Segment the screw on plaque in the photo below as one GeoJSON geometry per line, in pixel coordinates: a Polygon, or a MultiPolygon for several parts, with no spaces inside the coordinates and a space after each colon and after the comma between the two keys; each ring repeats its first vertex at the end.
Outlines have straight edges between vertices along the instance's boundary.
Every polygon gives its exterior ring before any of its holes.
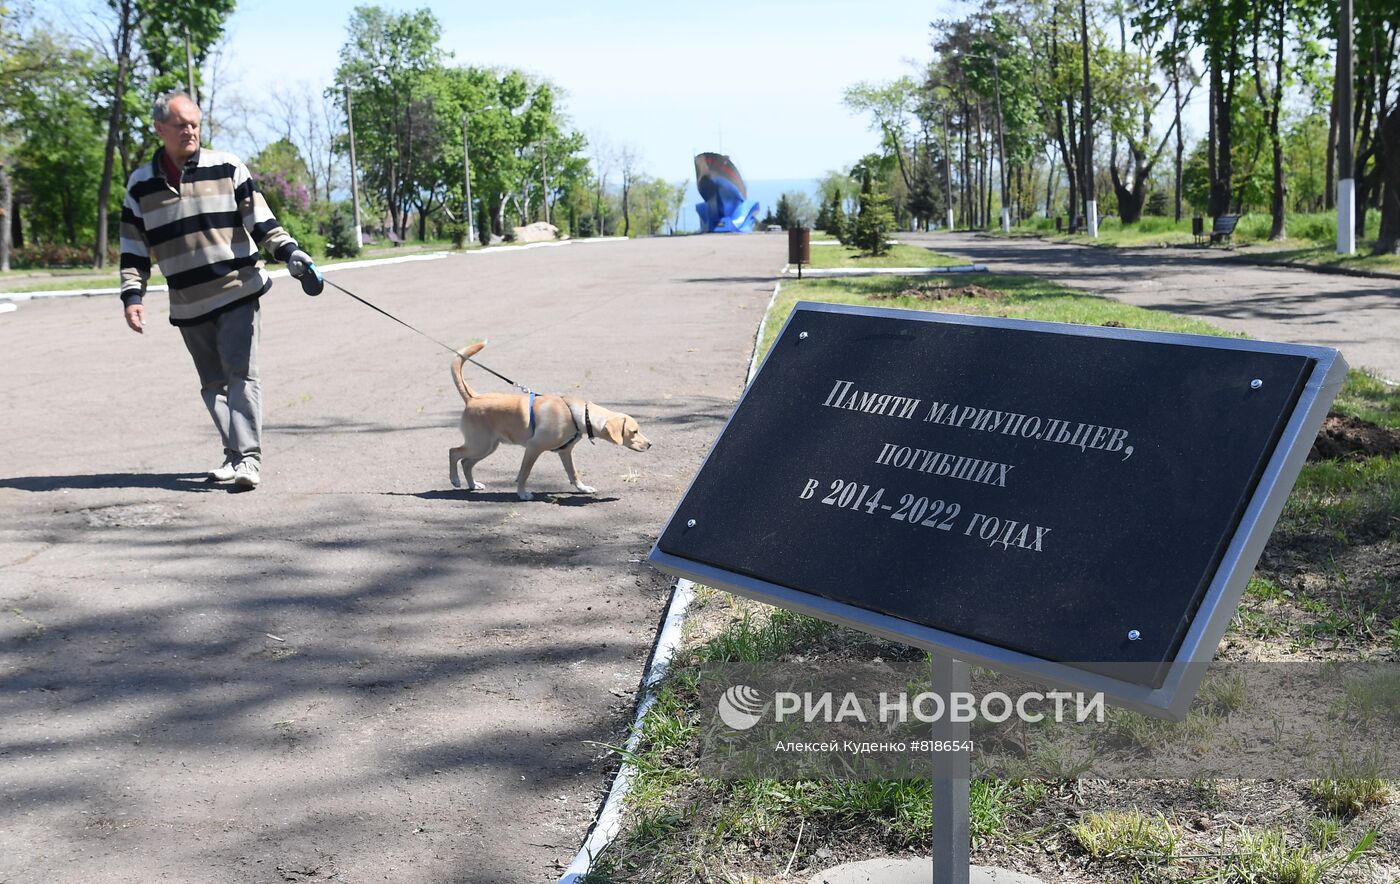
{"type": "Polygon", "coordinates": [[[1141,640],[1141,632],[1136,629],[1128,631],[1127,637],[1129,641],[1135,642],[1141,640]]]}
{"type": "Polygon", "coordinates": [[[1263,380],[1256,378],[1251,381],[1250,385],[1251,389],[1256,390],[1260,389],[1263,385],[1263,380]]]}
{"type": "Polygon", "coordinates": [[[697,522],[693,519],[689,519],[686,524],[686,528],[692,528],[696,526],[697,522]]]}

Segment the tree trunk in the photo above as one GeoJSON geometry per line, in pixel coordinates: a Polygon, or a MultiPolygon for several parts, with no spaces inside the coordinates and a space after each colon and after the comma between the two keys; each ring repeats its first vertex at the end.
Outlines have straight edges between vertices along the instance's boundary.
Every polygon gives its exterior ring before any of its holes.
{"type": "Polygon", "coordinates": [[[6,272],[10,270],[10,254],[13,196],[11,182],[8,170],[4,165],[0,163],[0,272],[6,272]]]}
{"type": "Polygon", "coordinates": [[[117,0],[116,9],[119,17],[116,38],[117,68],[102,171],[99,188],[97,205],[98,213],[93,262],[94,268],[100,269],[106,266],[108,235],[108,225],[114,161],[123,121],[124,100],[130,50],[136,12],[134,0],[117,0]]]}
{"type": "MultiPolygon", "coordinates": [[[[1280,127],[1285,69],[1285,4],[1277,3],[1273,25],[1275,81],[1269,95],[1269,102],[1266,108],[1266,116],[1272,153],[1271,241],[1282,241],[1285,237],[1285,205],[1286,187],[1283,165],[1283,151],[1280,127]]],[[[1254,54],[1253,65],[1259,96],[1265,95],[1262,73],[1263,66],[1258,47],[1262,22],[1256,19],[1254,38],[1254,54]]]]}
{"type": "Polygon", "coordinates": [[[1384,149],[1377,154],[1377,167],[1381,177],[1382,201],[1379,234],[1374,250],[1375,254],[1400,254],[1400,105],[1391,110],[1381,127],[1380,142],[1384,149]]]}
{"type": "Polygon", "coordinates": [[[1323,206],[1324,211],[1332,212],[1335,208],[1336,168],[1336,162],[1338,139],[1338,126],[1337,99],[1334,92],[1330,106],[1325,173],[1324,202],[1323,206]]]}
{"type": "Polygon", "coordinates": [[[1174,221],[1181,222],[1183,215],[1183,174],[1184,140],[1181,124],[1181,108],[1182,110],[1179,68],[1173,77],[1174,103],[1175,148],[1174,169],[1174,221]]]}
{"type": "Polygon", "coordinates": [[[621,208],[623,216],[624,226],[622,235],[625,237],[630,236],[630,180],[625,176],[622,183],[621,198],[621,208]]]}

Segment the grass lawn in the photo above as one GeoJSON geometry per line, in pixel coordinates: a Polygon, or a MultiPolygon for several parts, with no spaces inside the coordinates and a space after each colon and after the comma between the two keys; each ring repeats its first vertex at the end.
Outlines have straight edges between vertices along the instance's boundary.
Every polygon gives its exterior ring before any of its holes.
{"type": "Polygon", "coordinates": [[[1320,246],[1311,245],[1289,246],[1263,254],[1254,255],[1255,260],[1374,272],[1400,274],[1400,255],[1371,255],[1372,243],[1363,243],[1356,254],[1348,255],[1337,254],[1334,245],[1320,246]]]}
{"type": "Polygon", "coordinates": [[[814,245],[811,249],[812,263],[803,266],[822,269],[833,268],[927,267],[950,266],[967,263],[963,260],[950,257],[919,246],[896,244],[890,247],[886,254],[878,257],[863,255],[857,248],[838,245],[814,245]]]}
{"type": "MultiPolygon", "coordinates": [[[[1371,255],[1376,240],[1359,241],[1357,254],[1342,256],[1335,252],[1336,228],[1335,217],[1325,213],[1288,215],[1286,221],[1286,239],[1279,241],[1270,241],[1271,217],[1254,212],[1241,218],[1233,241],[1239,255],[1253,261],[1302,264],[1387,273],[1400,273],[1400,255],[1371,255]]],[[[1111,248],[1135,248],[1181,246],[1195,246],[1189,217],[1177,223],[1170,218],[1146,217],[1136,224],[1124,225],[1118,218],[1110,218],[1100,225],[1098,238],[1094,239],[1085,234],[1056,233],[1053,220],[1035,219],[1014,228],[1009,235],[1015,237],[1039,237],[1052,241],[1111,248]]],[[[1380,222],[1375,211],[1368,214],[1367,230],[1374,232],[1380,222]]],[[[990,234],[1004,236],[995,228],[990,234]]]]}
{"type": "MultiPolygon", "coordinates": [[[[683,645],[645,720],[622,832],[596,862],[588,882],[737,882],[796,884],[837,863],[879,856],[927,856],[932,832],[928,781],[719,779],[701,775],[697,760],[703,732],[711,726],[715,709],[698,703],[703,667],[724,662],[781,662],[809,667],[852,661],[920,662],[921,651],[701,586],[686,621],[683,645]]],[[[1400,812],[1396,784],[1361,769],[1335,771],[1330,778],[1271,781],[1237,779],[1119,780],[1035,777],[974,779],[971,788],[972,862],[1027,871],[1052,884],[1111,881],[1294,884],[1400,881],[1400,812]]],[[[1392,562],[1400,552],[1400,456],[1307,464],[1222,646],[1221,658],[1235,660],[1400,661],[1400,588],[1392,562]]],[[[809,300],[1097,324],[1228,336],[1204,322],[1136,308],[1028,277],[980,274],[948,279],[880,277],[786,281],[772,307],[760,349],[765,352],[797,300],[809,300]]],[[[1334,411],[1400,430],[1400,389],[1353,370],[1334,411]]],[[[1112,709],[1109,720],[1130,755],[1151,752],[1172,734],[1201,735],[1216,724],[1195,714],[1179,726],[1112,709]]],[[[1250,703],[1247,685],[1207,683],[1200,696],[1229,714],[1250,703]]]]}

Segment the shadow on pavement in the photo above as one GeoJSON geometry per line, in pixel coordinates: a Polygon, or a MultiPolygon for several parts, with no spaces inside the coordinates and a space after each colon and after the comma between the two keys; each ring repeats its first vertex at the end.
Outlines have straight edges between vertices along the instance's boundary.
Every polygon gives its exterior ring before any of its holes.
{"type": "Polygon", "coordinates": [[[487,491],[477,491],[471,492],[461,489],[451,489],[420,492],[381,492],[382,496],[401,497],[413,497],[426,500],[454,500],[463,502],[520,504],[524,503],[543,504],[551,504],[569,507],[578,507],[617,502],[619,497],[600,497],[579,492],[563,492],[533,491],[534,497],[529,501],[523,501],[512,491],[497,492],[487,491]]]}
{"type": "Polygon", "coordinates": [[[206,472],[194,473],[113,473],[16,477],[0,479],[0,487],[35,492],[74,489],[115,489],[119,488],[158,489],[194,492],[233,491],[235,486],[217,484],[208,480],[206,472]]]}

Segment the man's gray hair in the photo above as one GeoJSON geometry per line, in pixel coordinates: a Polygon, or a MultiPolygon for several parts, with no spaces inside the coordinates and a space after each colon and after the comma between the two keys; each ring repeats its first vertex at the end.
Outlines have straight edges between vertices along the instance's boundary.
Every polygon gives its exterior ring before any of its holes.
{"type": "Polygon", "coordinates": [[[164,123],[169,114],[169,104],[177,98],[183,98],[194,103],[190,95],[185,90],[174,90],[159,95],[153,102],[153,118],[155,122],[164,123]]]}

